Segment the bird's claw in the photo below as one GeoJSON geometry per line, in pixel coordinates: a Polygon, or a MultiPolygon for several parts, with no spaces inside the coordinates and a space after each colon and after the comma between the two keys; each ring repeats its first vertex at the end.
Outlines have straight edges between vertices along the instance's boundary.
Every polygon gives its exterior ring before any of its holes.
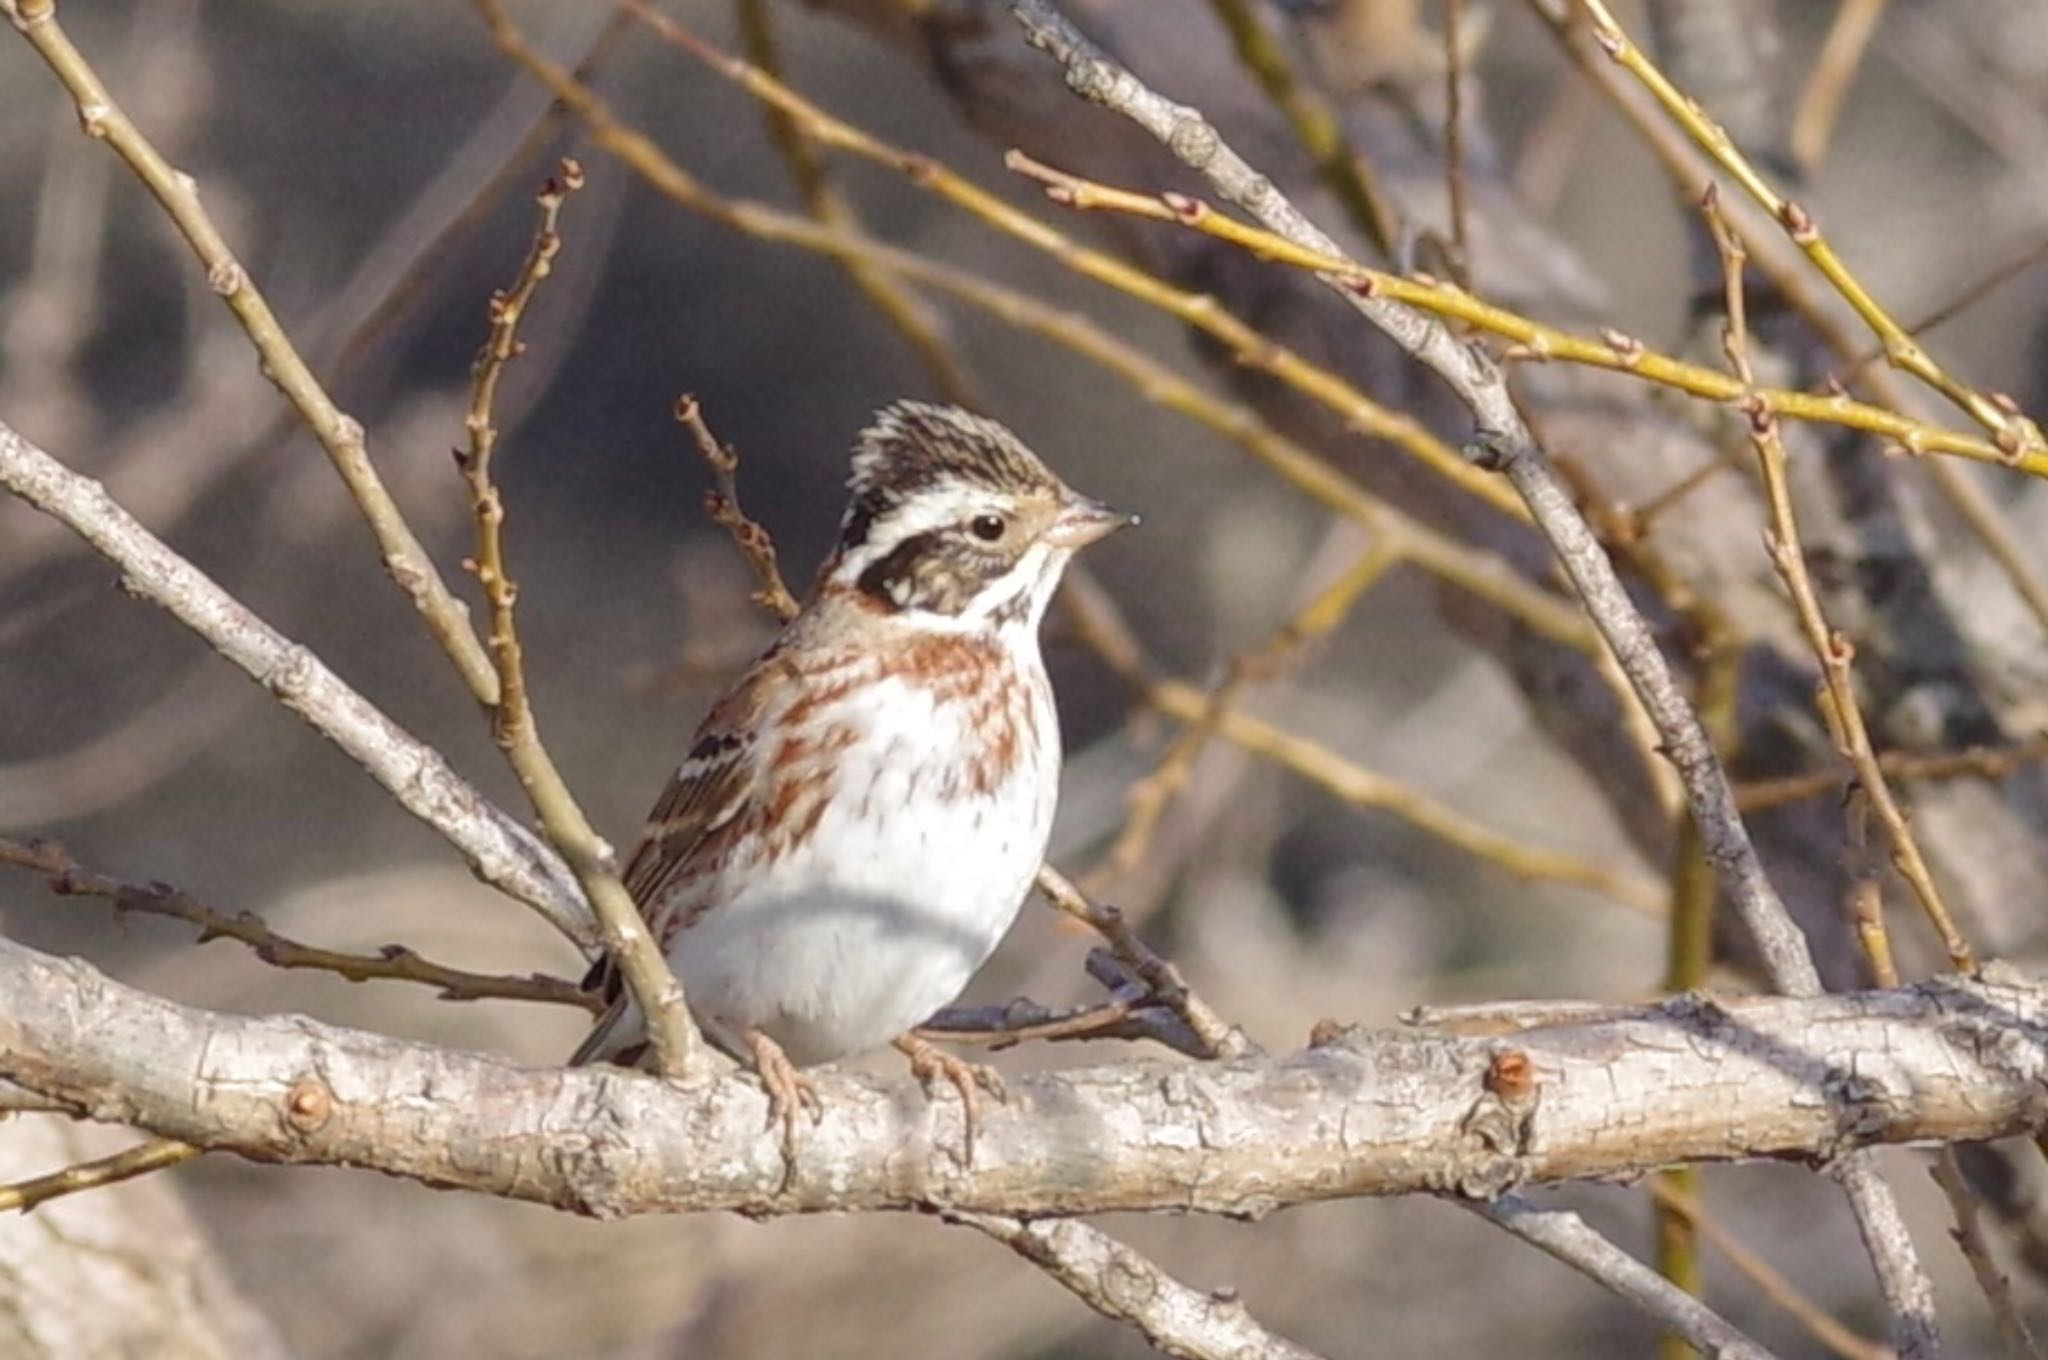
{"type": "Polygon", "coordinates": [[[915,1035],[906,1035],[894,1045],[909,1058],[912,1073],[930,1095],[939,1079],[948,1082],[959,1094],[963,1104],[964,1136],[962,1166],[972,1167],[979,1122],[979,1092],[985,1092],[1000,1103],[1008,1100],[1008,1091],[997,1071],[986,1065],[965,1060],[915,1035]]]}

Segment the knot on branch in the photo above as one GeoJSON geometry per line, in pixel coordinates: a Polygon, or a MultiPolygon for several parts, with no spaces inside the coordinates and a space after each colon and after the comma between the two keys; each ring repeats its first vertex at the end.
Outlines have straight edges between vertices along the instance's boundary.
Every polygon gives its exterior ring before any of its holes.
{"type": "Polygon", "coordinates": [[[1459,1124],[1463,1145],[1455,1151],[1447,1170],[1446,1185],[1468,1199],[1491,1201],[1517,1186],[1525,1176],[1519,1159],[1531,1149],[1540,1091],[1532,1061],[1525,1051],[1513,1048],[1495,1049],[1481,1078],[1482,1092],[1459,1124]]]}

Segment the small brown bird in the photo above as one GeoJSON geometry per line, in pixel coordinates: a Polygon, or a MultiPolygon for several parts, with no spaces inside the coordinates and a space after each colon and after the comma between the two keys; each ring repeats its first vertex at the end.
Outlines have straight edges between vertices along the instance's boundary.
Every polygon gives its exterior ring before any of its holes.
{"type": "MultiPolygon", "coordinates": [[[[807,606],[710,711],[656,806],[624,880],[659,938],[704,1032],[719,1049],[754,1066],[770,1092],[789,1147],[799,1106],[816,1103],[809,1081],[795,1070],[898,1042],[923,1080],[945,1077],[962,1091],[972,1148],[975,1084],[993,1076],[910,1036],[909,1031],[956,998],[1011,925],[1042,861],[1055,811],[1061,764],[1059,726],[1037,636],[1044,612],[1073,553],[1132,520],[1069,488],[1004,426],[956,408],[903,401],[883,409],[857,442],[842,533],[807,606]]],[[[608,970],[601,970],[613,1004],[572,1061],[635,1061],[645,1046],[644,1023],[608,970]]]]}

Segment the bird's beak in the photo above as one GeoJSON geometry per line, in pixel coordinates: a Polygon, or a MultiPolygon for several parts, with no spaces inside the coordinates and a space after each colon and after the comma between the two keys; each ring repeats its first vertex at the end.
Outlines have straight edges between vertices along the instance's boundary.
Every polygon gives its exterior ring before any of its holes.
{"type": "Polygon", "coordinates": [[[1101,502],[1085,496],[1073,495],[1068,500],[1046,535],[1046,541],[1059,548],[1078,549],[1092,543],[1121,528],[1138,524],[1138,516],[1116,510],[1101,502]]]}

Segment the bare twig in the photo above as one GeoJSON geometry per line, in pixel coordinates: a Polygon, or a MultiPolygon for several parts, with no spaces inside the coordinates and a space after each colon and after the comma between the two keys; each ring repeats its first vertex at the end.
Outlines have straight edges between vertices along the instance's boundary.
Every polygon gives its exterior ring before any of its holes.
{"type": "Polygon", "coordinates": [[[67,1195],[112,1185],[174,1166],[201,1155],[202,1150],[177,1140],[157,1138],[112,1155],[73,1165],[55,1172],[6,1185],[0,1185],[0,1212],[15,1211],[26,1213],[51,1200],[67,1195]]]}
{"type": "Polygon", "coordinates": [[[1313,162],[1317,173],[1382,260],[1394,261],[1401,232],[1398,217],[1379,186],[1369,161],[1349,143],[1340,114],[1322,97],[1299,80],[1280,41],[1268,28],[1259,6],[1248,0],[1210,0],[1211,8],[1229,32],[1240,63],[1251,72],[1313,162]]]}
{"type": "Polygon", "coordinates": [[[248,946],[263,962],[282,969],[305,969],[331,973],[353,982],[376,979],[418,983],[436,988],[444,999],[459,1001],[498,999],[569,1005],[594,1011],[603,1009],[601,1001],[572,981],[542,974],[518,975],[483,974],[446,966],[424,958],[405,945],[387,945],[373,953],[338,951],[307,944],[275,932],[261,917],[250,912],[228,913],[215,910],[165,883],[130,883],[83,869],[58,843],[46,840],[23,843],[0,838],[0,862],[42,874],[53,893],[107,899],[115,910],[179,920],[198,928],[200,944],[228,938],[248,946]]]}
{"type": "Polygon", "coordinates": [[[1823,1309],[1782,1274],[1705,1212],[1695,1195],[1677,1189],[1667,1180],[1661,1178],[1649,1181],[1650,1193],[1660,1207],[1682,1217],[1767,1298],[1781,1308],[1815,1339],[1844,1360],[1892,1360],[1890,1350],[1852,1331],[1823,1309]]]}
{"type": "MultiPolygon", "coordinates": [[[[1932,781],[1969,778],[2008,779],[2025,767],[2048,759],[2048,739],[2036,739],[2007,746],[1979,746],[1956,751],[1929,753],[1890,750],[1878,755],[1878,765],[1887,778],[1904,782],[1932,781]]],[[[1744,812],[1757,812],[1816,797],[1840,795],[1845,779],[1839,770],[1743,782],[1737,786],[1738,804],[1744,812]]]]}
{"type": "Polygon", "coordinates": [[[1584,1274],[1649,1313],[1669,1329],[1698,1346],[1706,1354],[1731,1360],[1773,1360],[1772,1355],[1697,1299],[1672,1284],[1603,1237],[1576,1214],[1565,1210],[1541,1209],[1518,1196],[1509,1195],[1488,1204],[1466,1205],[1475,1213],[1584,1274]]]}
{"type": "Polygon", "coordinates": [[[1455,276],[1461,283],[1470,281],[1473,267],[1467,198],[1467,176],[1463,105],[1466,74],[1462,0],[1446,0],[1443,9],[1445,84],[1444,158],[1455,276]]]}
{"type": "Polygon", "coordinates": [[[99,484],[72,471],[0,422],[0,486],[65,524],[121,570],[128,591],[166,610],[356,762],[407,811],[431,827],[459,851],[479,878],[531,906],[577,944],[587,945],[595,938],[589,912],[567,868],[549,847],[460,778],[438,751],[413,737],[342,681],[313,652],[278,633],[114,503],[99,484]]]}
{"type": "Polygon", "coordinates": [[[1153,999],[1143,984],[1133,981],[1116,989],[1117,995],[1110,1001],[1054,1011],[1022,998],[1001,1006],[947,1008],[918,1028],[921,1034],[955,1043],[982,1044],[997,1052],[1026,1042],[1110,1039],[1153,1041],[1195,1059],[1208,1059],[1213,1053],[1174,1011],[1153,999]]]}
{"type": "Polygon", "coordinates": [[[1810,214],[1800,205],[1780,195],[1761,175],[1723,129],[1704,113],[1699,104],[1679,91],[1638,46],[1630,41],[1603,0],[1576,0],[1592,23],[1593,35],[1604,51],[1653,95],[1669,116],[1778,224],[1883,344],[1888,362],[1942,394],[1992,434],[1999,449],[2015,464],[2033,455],[2048,453],[2048,445],[2039,426],[2020,412],[2008,396],[1983,393],[1949,374],[1884,308],[1839,257],[1810,214]]]}
{"type": "MultiPolygon", "coordinates": [[[[1705,854],[1756,942],[1776,986],[1793,995],[1812,996],[1822,987],[1804,939],[1763,870],[1710,739],[1679,688],[1644,619],[1518,412],[1499,367],[1481,351],[1459,342],[1437,321],[1384,294],[1367,295],[1356,283],[1364,274],[1268,180],[1244,161],[1198,111],[1163,98],[1093,45],[1046,0],[1013,0],[1012,9],[1030,41],[1062,66],[1069,89],[1138,123],[1233,202],[1271,229],[1271,235],[1340,268],[1324,280],[1372,324],[1447,382],[1476,419],[1473,459],[1504,474],[1528,507],[1649,713],[1683,782],[1705,854]]],[[[1931,1285],[1903,1227],[1894,1198],[1867,1157],[1854,1155],[1835,1163],[1893,1316],[1893,1332],[1902,1356],[1914,1360],[1938,1354],[1931,1285]]]]}
{"type": "Polygon", "coordinates": [[[1820,164],[1832,137],[1838,114],[1860,68],[1871,37],[1885,8],[1886,0],[1841,0],[1797,105],[1791,139],[1791,149],[1798,163],[1809,172],[1820,164]]]}
{"type": "Polygon", "coordinates": [[[706,424],[696,397],[686,395],[678,401],[675,418],[687,428],[698,450],[713,473],[716,488],[705,496],[705,509],[715,523],[727,530],[762,584],[752,599],[783,623],[795,618],[801,607],[782,577],[773,540],[766,530],[741,509],[736,482],[738,459],[734,451],[716,439],[706,424]]]}
{"type": "MultiPolygon", "coordinates": [[[[1790,493],[1785,450],[1774,418],[1760,404],[1744,401],[1740,407],[1747,417],[1772,520],[1766,548],[1792,600],[1802,629],[1820,667],[1824,686],[1823,717],[1840,754],[1856,773],[1858,792],[1867,799],[1891,842],[1893,864],[1913,890],[1938,933],[1954,967],[1966,971],[1975,967],[1974,953],[1954,921],[1879,764],[1857,699],[1852,671],[1853,645],[1828,623],[1807,569],[1790,493]]],[[[1718,211],[1711,189],[1702,206],[1724,263],[1727,322],[1725,348],[1732,371],[1747,384],[1754,380],[1748,352],[1745,297],[1742,282],[1743,249],[1718,211]]]]}
{"type": "Polygon", "coordinates": [[[1224,1059],[1239,1057],[1250,1051],[1252,1045],[1239,1029],[1226,1023],[1186,985],[1175,966],[1143,944],[1115,906],[1093,902],[1049,862],[1038,871],[1037,886],[1055,908],[1093,928],[1103,937],[1117,960],[1148,988],[1152,997],[1178,1015],[1200,1039],[1210,1057],[1224,1059]]]}
{"type": "Polygon", "coordinates": [[[948,1220],[977,1230],[1011,1248],[1106,1317],[1132,1325],[1165,1354],[1201,1360],[1317,1360],[1317,1354],[1267,1330],[1251,1316],[1233,1290],[1200,1291],[1166,1275],[1153,1261],[1090,1225],[1071,1220],[1027,1221],[1000,1215],[954,1212],[943,1214],[948,1220]]]}
{"type": "Polygon", "coordinates": [[[515,618],[516,587],[505,561],[502,533],[505,510],[491,470],[498,437],[493,420],[493,401],[506,363],[519,352],[518,327],[560,248],[558,221],[562,202],[584,182],[580,165],[564,159],[559,176],[549,180],[537,197],[538,219],[532,244],[513,285],[491,299],[489,333],[474,365],[472,400],[467,419],[468,446],[456,459],[470,491],[476,526],[476,551],[469,564],[484,592],[489,615],[488,652],[498,677],[497,700],[491,707],[493,736],[524,788],[548,839],[571,868],[590,903],[606,948],[645,1020],[659,1070],[672,1077],[691,1074],[702,1059],[703,1041],[688,1011],[681,985],[619,876],[614,853],[590,823],[544,745],[528,697],[515,618]]]}
{"type": "Polygon", "coordinates": [[[1991,1249],[1982,1228],[1977,1198],[1963,1175],[1953,1148],[1942,1148],[1929,1170],[1957,1215],[1953,1235],[1991,1309],[1992,1315],[2008,1360],[2041,1360],[2041,1354],[2013,1297],[2009,1279],[1991,1256],[1991,1249]]]}

